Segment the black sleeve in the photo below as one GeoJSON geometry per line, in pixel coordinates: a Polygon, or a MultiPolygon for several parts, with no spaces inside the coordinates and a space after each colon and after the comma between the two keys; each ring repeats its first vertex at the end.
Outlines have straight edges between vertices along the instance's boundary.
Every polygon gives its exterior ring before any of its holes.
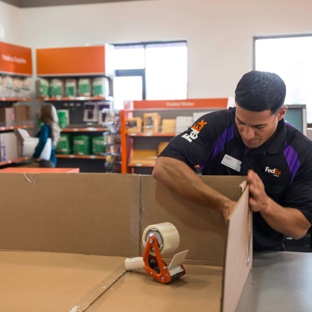
{"type": "Polygon", "coordinates": [[[285,201],[284,206],[296,208],[300,210],[312,225],[312,155],[312,150],[311,148],[309,155],[300,161],[300,166],[295,176],[293,181],[287,191],[285,197],[285,201]]]}
{"type": "Polygon", "coordinates": [[[234,113],[231,113],[227,110],[219,110],[221,111],[212,112],[202,116],[190,128],[173,138],[159,156],[165,156],[174,158],[183,161],[192,168],[197,165],[203,164],[210,156],[212,146],[222,131],[227,128],[233,119],[234,113]]]}

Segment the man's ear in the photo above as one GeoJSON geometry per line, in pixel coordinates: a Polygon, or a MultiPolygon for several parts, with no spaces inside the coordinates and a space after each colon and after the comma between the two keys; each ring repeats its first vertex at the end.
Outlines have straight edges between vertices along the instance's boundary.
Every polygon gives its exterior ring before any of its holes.
{"type": "Polygon", "coordinates": [[[278,111],[277,116],[279,122],[285,115],[287,111],[287,106],[283,105],[285,106],[282,106],[280,110],[278,111]]]}

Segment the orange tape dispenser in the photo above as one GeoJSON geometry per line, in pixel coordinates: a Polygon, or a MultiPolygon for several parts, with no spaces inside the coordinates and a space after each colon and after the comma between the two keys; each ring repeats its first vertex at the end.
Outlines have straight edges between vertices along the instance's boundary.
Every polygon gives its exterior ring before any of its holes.
{"type": "Polygon", "coordinates": [[[130,271],[142,269],[144,268],[147,274],[151,276],[160,283],[167,284],[177,279],[185,274],[185,270],[182,263],[187,255],[188,250],[176,254],[172,259],[168,266],[161,256],[167,253],[173,252],[178,248],[180,240],[179,234],[175,226],[169,222],[165,222],[148,226],[144,231],[142,237],[142,241],[144,248],[143,257],[129,258],[125,260],[125,264],[126,270],[130,271]]]}

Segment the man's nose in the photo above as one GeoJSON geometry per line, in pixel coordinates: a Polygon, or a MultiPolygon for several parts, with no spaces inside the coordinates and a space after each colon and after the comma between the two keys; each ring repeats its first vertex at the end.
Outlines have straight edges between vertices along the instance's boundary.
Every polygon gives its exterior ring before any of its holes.
{"type": "Polygon", "coordinates": [[[249,126],[245,126],[243,130],[243,133],[242,133],[245,140],[249,140],[253,138],[254,138],[255,134],[254,130],[249,126]]]}

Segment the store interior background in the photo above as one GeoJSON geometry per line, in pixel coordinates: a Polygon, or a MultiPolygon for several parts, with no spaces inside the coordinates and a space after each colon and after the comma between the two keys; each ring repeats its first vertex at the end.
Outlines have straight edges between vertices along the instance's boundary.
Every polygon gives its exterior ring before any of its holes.
{"type": "MultiPolygon", "coordinates": [[[[181,40],[186,40],[188,49],[188,98],[217,98],[232,97],[237,83],[243,74],[253,69],[253,38],[259,36],[310,34],[312,30],[312,21],[311,17],[312,1],[304,0],[274,0],[237,0],[233,1],[225,0],[157,0],[123,1],[99,3],[77,4],[82,1],[61,1],[75,5],[58,5],[35,7],[18,7],[23,1],[0,1],[0,41],[32,48],[33,63],[32,96],[35,100],[36,61],[35,56],[35,49],[42,47],[66,47],[90,45],[128,43],[181,40]]],[[[34,115],[40,103],[34,100],[32,114],[34,115]]],[[[30,5],[43,1],[24,1],[30,5]]],[[[60,1],[46,1],[57,5],[60,1]]]]}
{"type": "MultiPolygon", "coordinates": [[[[59,47],[103,44],[104,43],[131,43],[149,41],[187,40],[188,50],[188,98],[208,98],[233,96],[234,90],[237,82],[245,72],[250,71],[253,65],[253,36],[296,34],[305,34],[311,32],[312,24],[310,13],[312,9],[312,2],[305,0],[299,0],[295,2],[290,0],[259,1],[238,0],[234,1],[222,0],[215,1],[199,0],[143,0],[132,1],[39,7],[20,8],[0,1],[0,41],[25,46],[34,49],[40,47],[59,47]]],[[[35,61],[33,58],[33,69],[36,74],[35,61]]]]}

